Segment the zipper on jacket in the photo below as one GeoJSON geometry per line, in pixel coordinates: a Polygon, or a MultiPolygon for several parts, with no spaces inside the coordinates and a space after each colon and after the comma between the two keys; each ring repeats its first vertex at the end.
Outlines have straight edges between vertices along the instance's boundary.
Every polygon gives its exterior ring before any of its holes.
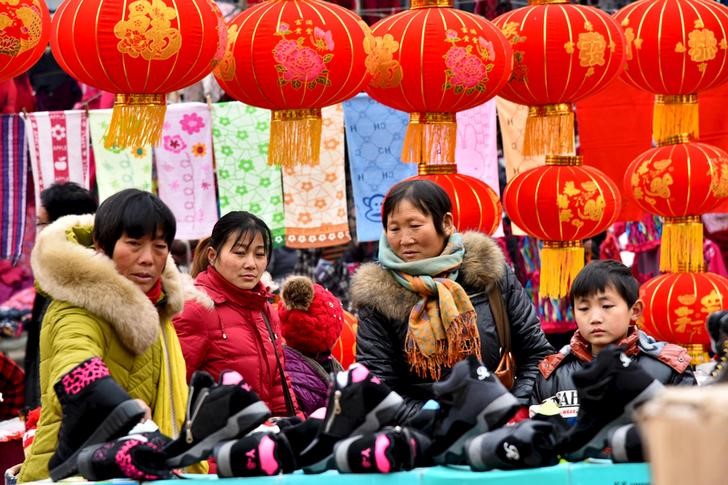
{"type": "Polygon", "coordinates": [[[342,394],[340,390],[336,390],[333,397],[334,401],[334,406],[333,413],[330,415],[325,427],[324,432],[328,432],[333,424],[334,419],[337,415],[341,414],[342,409],[340,403],[341,396],[342,394]]]}
{"type": "Polygon", "coordinates": [[[169,386],[169,393],[172,427],[173,434],[175,439],[180,434],[176,420],[176,416],[172,380],[171,364],[167,347],[166,338],[166,332],[163,323],[162,325],[161,331],[162,343],[162,350],[168,375],[169,386]]]}
{"type": "Polygon", "coordinates": [[[209,389],[204,389],[200,392],[194,412],[191,412],[191,398],[188,402],[187,414],[186,429],[186,442],[189,444],[193,443],[194,439],[191,429],[192,423],[196,417],[200,410],[204,401],[209,394],[209,389]]]}

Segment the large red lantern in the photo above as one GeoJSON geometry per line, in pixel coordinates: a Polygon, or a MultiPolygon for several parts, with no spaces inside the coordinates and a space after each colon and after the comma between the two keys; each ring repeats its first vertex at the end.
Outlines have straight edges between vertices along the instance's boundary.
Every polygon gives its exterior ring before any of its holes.
{"type": "Polygon", "coordinates": [[[728,9],[717,2],[709,0],[639,0],[624,7],[613,15],[620,24],[626,36],[626,68],[623,76],[626,81],[637,87],[656,94],[653,124],[653,136],[658,142],[669,136],[688,132],[693,138],[698,139],[698,114],[697,93],[728,80],[728,9]]]}
{"type": "Polygon", "coordinates": [[[364,43],[366,24],[353,12],[329,2],[318,0],[270,0],[243,11],[230,22],[228,30],[228,44],[224,61],[214,70],[217,80],[229,95],[247,104],[272,110],[269,163],[288,166],[298,163],[316,165],[319,161],[321,130],[321,108],[341,102],[357,94],[367,79],[364,63],[364,43]]]}
{"type": "Polygon", "coordinates": [[[574,148],[574,121],[571,103],[595,93],[604,87],[622,71],[624,58],[624,38],[618,24],[608,15],[597,8],[571,4],[566,0],[531,0],[529,5],[503,14],[492,21],[501,29],[512,45],[515,62],[511,79],[498,95],[511,101],[530,106],[524,142],[525,155],[572,153],[574,148]]]}
{"type": "Polygon", "coordinates": [[[667,138],[662,145],[644,152],[631,163],[624,176],[624,186],[641,208],[666,218],[662,233],[660,267],[661,271],[701,271],[703,267],[703,230],[700,215],[709,212],[728,196],[728,153],[714,146],[690,141],[687,135],[677,137],[667,138]]]}
{"type": "Polygon", "coordinates": [[[160,138],[166,110],[166,93],[186,87],[198,81],[208,74],[224,54],[226,31],[222,15],[213,0],[65,0],[53,16],[51,43],[53,54],[61,67],[75,79],[103,90],[116,93],[114,111],[105,143],[107,147],[139,146],[157,142],[160,138]]]}
{"type": "Polygon", "coordinates": [[[644,330],[658,339],[686,346],[697,364],[701,360],[707,360],[707,351],[710,345],[710,339],[705,324],[709,313],[728,308],[728,279],[714,273],[692,272],[662,274],[644,283],[640,288],[640,298],[644,304],[644,310],[639,323],[644,330]]]}
{"type": "Polygon", "coordinates": [[[0,81],[10,79],[23,73],[32,67],[42,55],[46,47],[50,33],[50,17],[48,9],[43,0],[17,0],[8,2],[0,2],[0,81]]]}
{"type": "Polygon", "coordinates": [[[494,233],[500,224],[502,215],[502,207],[499,197],[491,187],[484,182],[474,177],[457,173],[455,165],[429,165],[421,164],[419,174],[407,180],[419,179],[432,181],[445,190],[452,202],[454,225],[458,231],[474,230],[490,235],[494,233]]]}
{"type": "Polygon", "coordinates": [[[527,233],[543,241],[544,246],[541,255],[541,277],[539,291],[539,296],[559,298],[567,294],[570,283],[583,266],[584,256],[582,241],[601,232],[614,222],[621,208],[621,196],[616,184],[603,173],[594,167],[582,166],[582,157],[550,155],[546,157],[546,165],[530,169],[515,176],[507,185],[503,195],[504,208],[511,220],[527,233]]]}
{"type": "Polygon", "coordinates": [[[403,144],[402,160],[415,163],[455,164],[456,112],[478,106],[494,96],[507,81],[512,69],[512,52],[507,40],[492,24],[482,17],[453,8],[453,0],[412,0],[411,9],[385,18],[373,25],[366,46],[367,54],[366,65],[372,79],[364,88],[373,99],[392,108],[410,113],[410,121],[403,144]]]}

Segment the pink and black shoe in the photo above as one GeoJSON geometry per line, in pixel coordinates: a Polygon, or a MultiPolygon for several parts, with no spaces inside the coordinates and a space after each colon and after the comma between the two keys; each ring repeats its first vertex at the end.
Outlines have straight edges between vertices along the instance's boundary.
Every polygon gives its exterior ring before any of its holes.
{"type": "Polygon", "coordinates": [[[412,469],[418,467],[428,466],[432,465],[429,451],[431,443],[429,438],[413,429],[399,426],[387,428],[381,431],[352,437],[341,441],[336,444],[334,450],[334,456],[336,467],[340,473],[387,473],[412,469]]]}
{"type": "Polygon", "coordinates": [[[355,363],[346,371],[337,373],[330,389],[330,394],[325,416],[315,439],[304,449],[298,460],[306,473],[320,473],[334,467],[332,454],[335,442],[356,435],[375,432],[392,423],[403,401],[402,397],[383,383],[362,365],[355,363]]]}
{"type": "Polygon", "coordinates": [[[78,455],[78,467],[82,476],[89,481],[97,481],[118,478],[129,478],[140,481],[167,479],[172,477],[171,468],[166,465],[166,458],[162,449],[172,440],[158,432],[151,432],[134,434],[109,442],[84,448],[78,455]]]}
{"type": "Polygon", "coordinates": [[[215,448],[214,456],[216,460],[218,477],[240,477],[269,476],[293,472],[296,468],[295,455],[283,433],[257,432],[248,435],[236,441],[230,441],[222,443],[215,448]]]}
{"type": "Polygon", "coordinates": [[[168,465],[173,468],[181,468],[206,459],[211,455],[215,446],[221,442],[241,437],[265,421],[271,414],[267,406],[244,380],[238,372],[228,371],[222,373],[217,385],[207,372],[197,371],[192,375],[185,423],[179,437],[164,448],[168,465]]]}
{"type": "Polygon", "coordinates": [[[77,473],[77,457],[82,448],[112,440],[125,434],[137,424],[144,415],[144,410],[139,403],[132,399],[125,390],[114,381],[103,361],[96,356],[79,364],[68,372],[53,386],[62,408],[62,419],[56,450],[49,462],[51,480],[57,481],[77,473]]]}

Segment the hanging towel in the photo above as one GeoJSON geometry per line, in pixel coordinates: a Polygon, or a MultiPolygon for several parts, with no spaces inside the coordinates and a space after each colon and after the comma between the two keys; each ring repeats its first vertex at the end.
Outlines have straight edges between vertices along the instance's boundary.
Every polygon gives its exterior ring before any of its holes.
{"type": "Polygon", "coordinates": [[[177,239],[199,239],[209,236],[218,217],[218,212],[214,181],[210,109],[206,103],[182,103],[168,106],[160,144],[154,148],[159,196],[170,208],[177,219],[177,239]]]}
{"type": "Polygon", "coordinates": [[[217,170],[220,216],[224,215],[231,211],[243,210],[251,212],[262,219],[271,229],[275,246],[282,246],[284,242],[284,222],[282,186],[280,168],[267,165],[267,158],[270,129],[270,111],[245,105],[238,102],[213,104],[212,117],[214,148],[217,170]]]}
{"type": "MultiPolygon", "coordinates": [[[[474,177],[484,182],[500,195],[499,173],[497,143],[496,108],[494,99],[470,109],[458,112],[457,117],[456,159],[458,173],[474,177]]],[[[492,237],[504,237],[502,222],[492,237]]]]}
{"type": "Polygon", "coordinates": [[[344,118],[342,104],[323,108],[322,113],[323,122],[320,161],[319,166],[297,165],[283,169],[284,204],[286,228],[286,246],[294,248],[316,248],[347,244],[351,239],[348,223],[346,193],[344,141],[344,118]]]}
{"type": "Polygon", "coordinates": [[[56,182],[63,182],[72,181],[88,189],[90,188],[89,168],[89,142],[88,119],[84,110],[70,111],[38,112],[28,114],[25,122],[28,139],[31,166],[33,174],[36,207],[40,205],[40,192],[56,182]]]}
{"type": "Polygon", "coordinates": [[[349,167],[356,213],[356,234],[359,242],[378,241],[382,230],[381,208],[384,197],[393,184],[418,173],[416,164],[400,162],[400,157],[404,136],[409,119],[408,115],[378,103],[365,94],[360,94],[344,103],[344,110],[349,162],[349,167]]]}
{"type": "Polygon", "coordinates": [[[96,167],[96,176],[100,202],[119,191],[128,188],[135,188],[146,191],[152,191],[152,153],[151,146],[137,147],[122,149],[113,148],[109,149],[104,147],[104,141],[113,110],[106,110],[94,110],[89,112],[89,121],[92,144],[96,167]]]}
{"type": "Polygon", "coordinates": [[[1,115],[0,120],[0,150],[1,154],[0,179],[0,259],[8,259],[14,264],[21,256],[26,225],[26,200],[28,177],[28,165],[25,126],[19,115],[1,115]]]}

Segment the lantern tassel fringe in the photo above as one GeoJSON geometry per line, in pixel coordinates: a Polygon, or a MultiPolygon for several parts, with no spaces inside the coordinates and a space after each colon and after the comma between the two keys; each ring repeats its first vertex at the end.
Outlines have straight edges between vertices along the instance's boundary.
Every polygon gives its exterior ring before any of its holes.
{"type": "Polygon", "coordinates": [[[161,138],[166,111],[166,104],[124,104],[116,102],[113,108],[110,124],[105,138],[104,145],[107,149],[120,149],[142,147],[157,144],[161,138]]]}
{"type": "Polygon", "coordinates": [[[539,297],[544,298],[561,298],[567,296],[571,283],[578,273],[583,268],[584,262],[584,249],[580,244],[578,247],[574,246],[562,247],[543,247],[541,254],[541,263],[539,293],[539,297]]]}
{"type": "Polygon", "coordinates": [[[574,115],[572,111],[546,114],[532,115],[527,117],[524,139],[523,154],[528,157],[550,154],[569,154],[574,153],[574,115]]]}
{"type": "Polygon", "coordinates": [[[704,270],[703,239],[703,225],[700,221],[672,222],[666,220],[663,226],[660,253],[660,272],[699,272],[704,270]]]}
{"type": "Polygon", "coordinates": [[[456,135],[457,126],[454,121],[454,115],[450,115],[453,119],[445,121],[431,121],[431,115],[438,115],[427,113],[425,122],[412,117],[405,134],[401,157],[403,162],[423,164],[455,164],[456,135]]]}
{"type": "Polygon", "coordinates": [[[306,117],[298,119],[272,119],[270,129],[270,140],[268,158],[269,165],[275,165],[288,168],[298,165],[318,166],[320,160],[320,153],[322,130],[322,118],[318,117],[306,117]]]}
{"type": "Polygon", "coordinates": [[[687,101],[675,101],[655,102],[653,114],[653,137],[657,144],[672,136],[682,134],[686,134],[694,140],[699,139],[699,107],[696,100],[695,102],[687,101]]]}

